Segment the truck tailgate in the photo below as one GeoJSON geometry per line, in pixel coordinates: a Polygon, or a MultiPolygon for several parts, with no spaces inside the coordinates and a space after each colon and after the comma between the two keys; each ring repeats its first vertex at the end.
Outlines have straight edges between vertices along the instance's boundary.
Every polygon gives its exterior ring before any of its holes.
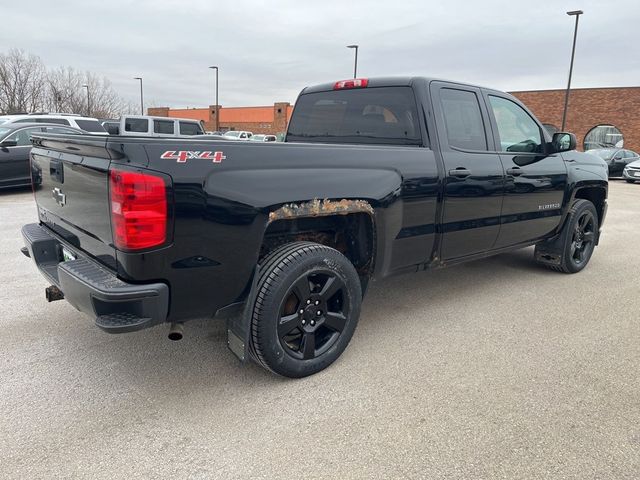
{"type": "Polygon", "coordinates": [[[110,155],[106,147],[106,138],[81,136],[75,139],[71,135],[63,136],[34,137],[34,147],[31,153],[32,171],[39,173],[33,177],[42,179],[40,185],[34,185],[34,191],[40,222],[52,230],[71,245],[87,253],[108,267],[115,268],[115,251],[112,240],[108,191],[110,155]]]}

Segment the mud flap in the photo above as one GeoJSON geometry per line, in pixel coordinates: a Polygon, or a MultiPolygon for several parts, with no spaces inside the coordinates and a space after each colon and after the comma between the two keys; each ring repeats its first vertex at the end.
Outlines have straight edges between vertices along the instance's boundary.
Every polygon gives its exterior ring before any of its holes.
{"type": "Polygon", "coordinates": [[[257,266],[245,300],[245,301],[232,304],[218,311],[216,316],[226,321],[227,339],[227,345],[230,350],[240,361],[245,362],[250,359],[250,339],[251,331],[250,327],[255,297],[256,286],[259,275],[259,270],[257,266]]]}

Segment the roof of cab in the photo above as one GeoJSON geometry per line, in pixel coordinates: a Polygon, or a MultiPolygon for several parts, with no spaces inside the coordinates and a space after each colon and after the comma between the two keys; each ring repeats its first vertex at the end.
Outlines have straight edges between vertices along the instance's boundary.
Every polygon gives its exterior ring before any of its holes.
{"type": "MultiPolygon", "coordinates": [[[[385,77],[357,77],[360,78],[367,78],[368,84],[365,88],[386,87],[411,86],[416,82],[425,82],[427,85],[434,81],[460,85],[477,88],[483,88],[489,90],[496,90],[477,85],[444,79],[418,76],[389,76],[385,77]]],[[[306,87],[302,90],[301,94],[329,91],[333,90],[336,83],[346,79],[341,79],[334,82],[315,85],[306,87]]]]}

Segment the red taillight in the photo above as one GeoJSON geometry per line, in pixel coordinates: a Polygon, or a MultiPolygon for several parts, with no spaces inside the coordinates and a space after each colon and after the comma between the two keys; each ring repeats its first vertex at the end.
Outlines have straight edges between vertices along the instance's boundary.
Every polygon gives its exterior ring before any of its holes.
{"type": "Polygon", "coordinates": [[[161,245],[165,243],[167,232],[167,195],[165,182],[163,178],[151,174],[120,170],[110,170],[110,188],[111,218],[113,237],[116,248],[123,250],[139,250],[161,245]]]}
{"type": "Polygon", "coordinates": [[[368,83],[368,79],[364,78],[357,79],[351,79],[347,80],[339,81],[335,83],[333,89],[335,90],[346,89],[359,88],[363,88],[367,87],[368,83]]]}

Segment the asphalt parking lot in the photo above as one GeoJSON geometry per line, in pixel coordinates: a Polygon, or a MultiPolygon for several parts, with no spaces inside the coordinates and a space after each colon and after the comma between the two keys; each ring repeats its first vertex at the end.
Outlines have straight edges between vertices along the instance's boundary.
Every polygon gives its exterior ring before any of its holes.
{"type": "Polygon", "coordinates": [[[37,220],[32,195],[27,191],[0,192],[0,271],[4,277],[0,300],[0,405],[0,478],[455,478],[513,478],[640,479],[640,270],[636,257],[640,235],[640,186],[612,181],[605,232],[588,268],[577,275],[559,274],[534,265],[531,248],[448,269],[394,278],[371,287],[357,331],[348,350],[331,368],[304,380],[279,379],[254,365],[241,365],[226,348],[223,324],[209,320],[193,321],[181,342],[168,342],[165,327],[115,337],[102,332],[65,302],[47,303],[44,296],[45,281],[21,253],[20,225],[37,220]]]}

